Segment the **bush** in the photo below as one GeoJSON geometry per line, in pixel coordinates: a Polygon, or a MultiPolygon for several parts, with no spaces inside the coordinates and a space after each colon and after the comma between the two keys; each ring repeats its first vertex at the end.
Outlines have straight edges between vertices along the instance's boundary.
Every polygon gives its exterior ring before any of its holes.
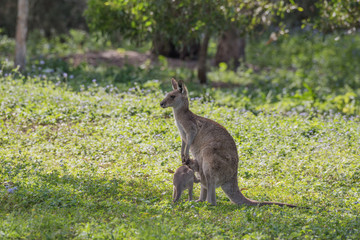
{"type": "Polygon", "coordinates": [[[305,83],[317,91],[333,91],[348,86],[353,89],[358,89],[360,86],[360,65],[355,63],[360,62],[360,35],[356,34],[352,35],[329,35],[325,37],[319,34],[306,33],[308,34],[299,34],[283,36],[277,41],[266,46],[265,41],[253,41],[248,45],[247,52],[248,62],[257,66],[263,69],[273,69],[279,68],[293,71],[298,80],[297,85],[299,87],[305,83]]]}
{"type": "Polygon", "coordinates": [[[13,56],[15,52],[15,41],[13,38],[9,38],[6,34],[3,34],[3,30],[1,28],[0,31],[0,53],[1,53],[0,57],[0,61],[5,60],[2,58],[8,58],[13,56]]]}

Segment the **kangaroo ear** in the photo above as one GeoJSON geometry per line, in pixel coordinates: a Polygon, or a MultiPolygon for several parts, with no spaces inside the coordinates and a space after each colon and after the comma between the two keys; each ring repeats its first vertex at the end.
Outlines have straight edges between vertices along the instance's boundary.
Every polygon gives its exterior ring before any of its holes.
{"type": "Polygon", "coordinates": [[[187,94],[187,89],[183,81],[181,79],[178,83],[179,91],[183,94],[187,94]]]}
{"type": "Polygon", "coordinates": [[[173,90],[174,90],[178,89],[178,85],[177,81],[173,78],[171,79],[173,90]]]}

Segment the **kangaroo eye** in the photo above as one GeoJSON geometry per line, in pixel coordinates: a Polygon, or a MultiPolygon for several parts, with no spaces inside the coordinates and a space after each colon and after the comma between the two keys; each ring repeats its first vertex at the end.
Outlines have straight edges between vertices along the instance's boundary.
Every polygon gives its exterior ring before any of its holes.
{"type": "Polygon", "coordinates": [[[169,96],[173,99],[177,96],[174,95],[169,96]]]}

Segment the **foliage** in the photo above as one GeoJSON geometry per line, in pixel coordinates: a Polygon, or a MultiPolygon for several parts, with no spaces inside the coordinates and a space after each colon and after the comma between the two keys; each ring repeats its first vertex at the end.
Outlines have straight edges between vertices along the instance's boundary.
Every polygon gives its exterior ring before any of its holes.
{"type": "Polygon", "coordinates": [[[325,33],[333,32],[337,30],[347,30],[347,33],[355,33],[360,26],[360,2],[356,0],[323,0],[315,2],[315,5],[319,11],[319,14],[309,18],[307,22],[310,22],[314,24],[314,27],[325,33]]]}
{"type": "Polygon", "coordinates": [[[116,47],[117,46],[111,42],[111,37],[106,35],[102,35],[98,32],[88,33],[81,30],[77,30],[71,29],[68,34],[60,34],[49,39],[45,38],[39,31],[34,31],[29,35],[28,40],[28,52],[29,56],[45,56],[49,58],[64,57],[74,54],[81,54],[93,51],[107,50],[107,49],[116,47]]]}
{"type": "MultiPolygon", "coordinates": [[[[104,0],[90,0],[86,14],[90,29],[107,33],[117,31],[124,35],[125,38],[129,38],[139,43],[146,41],[152,41],[155,53],[163,52],[163,46],[167,46],[171,49],[175,46],[174,52],[181,49],[190,48],[191,44],[201,42],[198,55],[197,74],[201,84],[207,83],[207,74],[206,61],[209,38],[212,36],[218,37],[224,30],[242,26],[243,34],[247,30],[252,29],[260,23],[271,22],[267,20],[276,14],[283,17],[283,12],[295,8],[294,4],[288,4],[287,1],[256,1],[210,0],[202,1],[198,0],[166,1],[162,0],[144,1],[104,0]]],[[[169,56],[171,51],[165,51],[169,56]]]]}
{"type": "MultiPolygon", "coordinates": [[[[86,7],[86,0],[59,0],[55,1],[41,0],[31,0],[29,3],[29,13],[28,26],[29,32],[36,31],[41,31],[48,37],[66,33],[73,28],[86,30],[87,28],[83,14],[86,7]]],[[[3,28],[5,33],[14,38],[16,28],[17,6],[17,0],[1,0],[0,17],[0,28],[3,28]]]]}
{"type": "MultiPolygon", "coordinates": [[[[270,111],[256,114],[240,107],[218,106],[221,97],[209,95],[204,87],[204,93],[193,91],[195,85],[190,84],[191,109],[196,113],[213,119],[225,126],[234,138],[238,148],[240,160],[238,177],[241,188],[246,188],[243,193],[252,199],[282,201],[309,207],[305,209],[280,208],[276,206],[250,207],[232,205],[221,190],[217,189],[218,207],[211,207],[205,203],[185,202],[175,205],[171,204],[172,176],[166,169],[174,169],[180,165],[180,138],[171,116],[171,110],[160,109],[159,104],[164,95],[158,80],[150,80],[121,89],[102,85],[96,81],[89,83],[87,87],[74,92],[65,82],[55,83],[47,79],[57,78],[55,73],[49,73],[47,78],[36,76],[23,77],[15,71],[10,72],[0,71],[0,122],[1,126],[0,139],[0,213],[2,217],[0,232],[2,238],[10,239],[27,238],[34,239],[57,238],[128,238],[132,239],[225,238],[267,239],[282,238],[356,238],[360,233],[359,159],[360,153],[358,146],[360,140],[359,117],[344,117],[339,114],[324,116],[311,111],[307,114],[293,114],[285,115],[270,111]]],[[[199,186],[195,186],[195,196],[199,196],[199,186]]],[[[165,90],[170,90],[168,79],[165,90]]]]}
{"type": "MultiPolygon", "coordinates": [[[[360,61],[360,35],[343,35],[335,34],[329,35],[325,38],[320,34],[309,33],[296,34],[285,36],[281,36],[278,40],[269,45],[264,44],[265,41],[253,41],[248,45],[247,54],[248,62],[263,69],[283,69],[287,76],[292,78],[291,84],[296,84],[299,88],[304,82],[316,91],[320,91],[324,94],[336,90],[342,89],[345,87],[349,87],[355,91],[360,87],[360,68],[358,64],[353,64],[360,61]],[[292,76],[288,75],[290,68],[292,76]]],[[[280,71],[278,75],[283,75],[280,71]]]]}
{"type": "Polygon", "coordinates": [[[261,23],[265,23],[269,24],[270,20],[273,15],[281,15],[285,12],[295,8],[294,5],[289,5],[285,3],[287,1],[236,1],[228,0],[216,1],[212,0],[202,1],[191,1],[187,0],[177,1],[136,1],[110,0],[90,0],[86,15],[90,28],[94,30],[100,30],[104,32],[111,32],[118,30],[126,37],[134,39],[138,41],[148,40],[152,40],[157,36],[167,39],[180,46],[190,40],[199,39],[203,33],[211,33],[215,35],[227,28],[235,25],[248,30],[261,23]]]}
{"type": "MultiPolygon", "coordinates": [[[[114,43],[112,36],[99,34],[101,32],[94,32],[90,33],[80,30],[71,29],[67,34],[59,34],[50,38],[46,37],[42,31],[33,31],[28,34],[27,43],[27,51],[28,59],[31,63],[35,59],[40,58],[45,59],[43,58],[53,59],[64,58],[74,54],[81,54],[93,51],[103,51],[112,48],[116,48],[120,46],[130,47],[127,41],[119,41],[118,43],[114,43]]],[[[15,46],[15,40],[9,37],[0,30],[0,60],[4,60],[5,58],[12,59],[14,58],[15,46]]]]}
{"type": "Polygon", "coordinates": [[[4,60],[3,57],[9,57],[9,56],[14,54],[15,50],[15,42],[13,38],[9,38],[6,34],[3,34],[3,30],[1,29],[0,29],[0,52],[2,56],[0,56],[0,60],[4,60]]]}

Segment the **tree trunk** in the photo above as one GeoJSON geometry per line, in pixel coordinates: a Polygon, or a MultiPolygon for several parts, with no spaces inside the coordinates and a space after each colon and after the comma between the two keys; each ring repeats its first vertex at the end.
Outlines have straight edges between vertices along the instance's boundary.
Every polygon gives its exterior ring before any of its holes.
{"type": "Polygon", "coordinates": [[[207,82],[207,78],[206,74],[207,72],[206,63],[207,57],[208,45],[210,37],[210,35],[209,33],[205,33],[200,49],[198,61],[198,78],[201,84],[206,84],[207,82]]]}
{"type": "Polygon", "coordinates": [[[245,61],[245,49],[246,43],[244,37],[240,37],[240,31],[234,27],[231,27],[230,29],[224,32],[219,40],[215,57],[215,64],[219,66],[219,63],[224,62],[228,65],[231,70],[236,70],[240,63],[245,61]]]}
{"type": "Polygon", "coordinates": [[[24,73],[26,62],[26,43],[27,27],[27,23],[29,8],[29,0],[18,0],[18,8],[17,19],[16,36],[16,40],[15,61],[15,67],[19,66],[20,71],[24,73]]]}

